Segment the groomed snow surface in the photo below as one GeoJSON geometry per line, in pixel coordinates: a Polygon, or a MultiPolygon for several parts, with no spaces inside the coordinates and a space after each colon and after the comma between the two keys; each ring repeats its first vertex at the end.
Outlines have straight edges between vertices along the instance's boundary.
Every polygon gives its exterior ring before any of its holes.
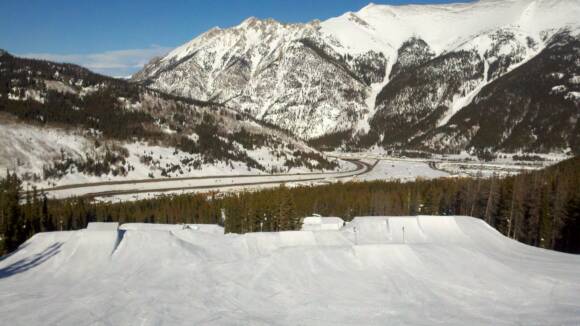
{"type": "Polygon", "coordinates": [[[0,317],[8,325],[422,325],[580,325],[580,257],[530,247],[504,237],[482,221],[471,217],[415,217],[361,217],[336,231],[292,231],[275,233],[223,234],[223,229],[214,225],[167,225],[133,224],[95,224],[84,230],[37,234],[12,255],[0,260],[0,317]]]}

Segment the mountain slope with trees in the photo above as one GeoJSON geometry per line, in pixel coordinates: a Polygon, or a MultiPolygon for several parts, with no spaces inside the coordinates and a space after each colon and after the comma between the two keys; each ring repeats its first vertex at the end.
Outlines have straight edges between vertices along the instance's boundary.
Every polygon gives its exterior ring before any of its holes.
{"type": "Polygon", "coordinates": [[[5,52],[0,55],[0,131],[2,147],[0,151],[0,167],[19,171],[26,179],[56,181],[68,175],[81,174],[89,176],[136,177],[181,175],[215,165],[260,173],[283,172],[292,168],[331,170],[337,165],[282,130],[267,125],[222,105],[168,95],[131,82],[98,75],[78,66],[15,57],[5,52]],[[44,166],[37,165],[45,160],[44,166]]]}

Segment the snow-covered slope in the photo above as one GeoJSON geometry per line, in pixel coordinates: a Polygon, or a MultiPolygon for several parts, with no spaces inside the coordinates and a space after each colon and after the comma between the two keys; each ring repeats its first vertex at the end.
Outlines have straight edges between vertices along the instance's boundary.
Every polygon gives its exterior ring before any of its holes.
{"type": "Polygon", "coordinates": [[[317,30],[317,24],[283,24],[270,19],[264,20],[249,18],[240,25],[230,29],[213,29],[175,50],[148,66],[134,77],[139,80],[145,79],[151,82],[151,87],[182,96],[222,102],[262,120],[273,123],[298,135],[307,137],[318,136],[331,131],[348,129],[366,109],[364,103],[366,87],[339,59],[337,53],[327,53],[317,30]]]}
{"type": "Polygon", "coordinates": [[[23,179],[37,185],[59,184],[110,180],[209,175],[240,174],[258,174],[334,170],[339,166],[329,161],[318,152],[286,132],[260,122],[251,117],[215,103],[179,98],[125,81],[98,75],[78,66],[18,58],[3,52],[0,56],[0,170],[15,170],[23,179]]]}
{"type": "Polygon", "coordinates": [[[421,38],[438,54],[454,49],[457,44],[467,41],[482,33],[508,27],[520,30],[534,38],[540,38],[542,32],[555,28],[579,24],[578,18],[580,14],[580,5],[574,0],[482,0],[469,3],[459,3],[432,5],[411,5],[397,6],[370,4],[355,13],[347,13],[339,17],[330,19],[321,24],[323,33],[333,36],[340,44],[335,47],[347,53],[363,53],[370,50],[385,52],[395,52],[404,42],[413,37],[421,38]]]}
{"type": "Polygon", "coordinates": [[[504,237],[480,220],[467,217],[359,217],[339,231],[289,231],[276,233],[220,234],[223,230],[216,226],[125,224],[118,229],[116,224],[92,224],[85,230],[37,234],[12,255],[0,260],[0,315],[12,325],[69,325],[92,324],[115,325],[237,325],[241,324],[262,325],[513,325],[574,325],[580,322],[580,257],[530,247],[504,237]]]}
{"type": "MultiPolygon", "coordinates": [[[[543,47],[539,53],[532,55],[533,51],[519,51],[517,55],[504,55],[501,51],[487,52],[484,77],[474,89],[455,101],[439,121],[438,126],[422,134],[415,134],[416,138],[410,141],[414,146],[445,150],[456,150],[464,148],[474,148],[492,150],[502,149],[509,152],[522,151],[534,152],[569,151],[580,154],[580,102],[574,94],[580,91],[580,85],[575,82],[575,76],[580,76],[580,30],[558,31],[545,39],[543,47]],[[502,75],[503,70],[510,72],[502,75]],[[455,111],[453,115],[448,113],[455,111]]],[[[506,49],[510,51],[517,49],[508,45],[506,49]]],[[[513,44],[513,42],[500,42],[504,44],[513,44]]]]}
{"type": "MultiPolygon", "coordinates": [[[[316,21],[304,24],[283,24],[271,19],[262,20],[250,18],[238,26],[227,29],[212,29],[146,66],[133,79],[149,83],[152,87],[183,96],[215,100],[291,131],[301,138],[311,139],[347,131],[364,135],[371,129],[375,129],[362,145],[369,142],[390,145],[401,143],[400,138],[419,136],[445,124],[458,112],[469,104],[484,87],[529,61],[544,49],[548,40],[556,33],[579,26],[580,2],[572,0],[483,0],[470,3],[395,6],[370,4],[357,12],[349,12],[322,22],[316,21]],[[385,100],[384,94],[390,83],[416,77],[428,73],[429,79],[422,79],[430,87],[413,92],[404,88],[393,94],[393,101],[385,100]],[[416,125],[399,127],[418,131],[384,142],[384,135],[392,133],[382,125],[398,119],[414,121],[416,125]],[[402,114],[392,119],[392,110],[402,114]],[[385,121],[372,124],[372,119],[385,121]]],[[[414,85],[404,85],[417,89],[414,85]]]]}
{"type": "MultiPolygon", "coordinates": [[[[204,154],[189,153],[171,146],[155,145],[142,141],[102,141],[103,145],[95,148],[95,138],[86,136],[81,131],[68,131],[57,128],[33,126],[20,123],[4,123],[0,121],[0,171],[15,171],[25,182],[25,187],[33,186],[46,189],[51,187],[82,183],[97,183],[109,181],[117,181],[159,179],[166,178],[166,182],[153,184],[168,186],[173,178],[194,177],[254,175],[267,175],[272,171],[283,175],[287,172],[293,174],[297,173],[330,172],[321,167],[317,169],[315,160],[309,162],[315,168],[311,169],[300,164],[290,167],[286,164],[296,158],[293,153],[296,149],[311,150],[299,143],[289,143],[293,148],[272,148],[265,146],[249,149],[242,148],[249,158],[260,164],[264,169],[248,166],[247,162],[217,160],[211,163],[204,161],[204,154]],[[111,165],[110,170],[97,173],[79,168],[79,164],[85,166],[88,159],[102,163],[113,148],[115,154],[122,155],[122,160],[111,165]],[[63,167],[58,172],[56,167],[63,167]]],[[[60,197],[72,197],[82,195],[78,190],[70,190],[60,197]]],[[[342,170],[347,171],[351,166],[341,163],[336,172],[342,170]]],[[[175,187],[188,185],[181,179],[172,183],[175,187]]],[[[122,186],[113,185],[109,189],[121,190],[122,186]]]]}

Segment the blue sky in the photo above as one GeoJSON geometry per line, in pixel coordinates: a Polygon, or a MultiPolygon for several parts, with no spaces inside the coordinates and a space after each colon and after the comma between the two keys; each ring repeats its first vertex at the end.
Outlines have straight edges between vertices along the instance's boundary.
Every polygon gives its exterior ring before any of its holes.
{"type": "MultiPolygon", "coordinates": [[[[148,0],[128,0],[124,1],[106,0],[95,1],[89,0],[0,0],[0,47],[14,54],[51,60],[78,63],[98,72],[116,76],[127,75],[137,70],[153,56],[164,54],[173,48],[188,41],[197,35],[215,26],[226,27],[236,25],[248,17],[272,18],[285,22],[305,22],[315,19],[325,19],[340,15],[347,11],[356,11],[368,4],[369,0],[193,0],[158,1],[148,0]]],[[[374,3],[396,4],[415,3],[446,3],[459,1],[437,0],[409,0],[378,1],[374,3]]]]}

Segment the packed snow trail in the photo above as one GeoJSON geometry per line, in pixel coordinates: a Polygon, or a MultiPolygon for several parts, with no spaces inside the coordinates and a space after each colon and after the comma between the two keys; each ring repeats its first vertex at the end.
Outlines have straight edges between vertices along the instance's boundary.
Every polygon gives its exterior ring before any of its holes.
{"type": "Polygon", "coordinates": [[[514,325],[580,325],[580,256],[554,252],[527,246],[504,237],[481,220],[467,217],[442,217],[420,216],[416,217],[358,217],[339,231],[292,231],[273,233],[223,234],[223,229],[214,225],[187,225],[124,224],[90,224],[86,230],[37,234],[13,254],[0,260],[0,316],[11,325],[353,325],[514,325]]]}

